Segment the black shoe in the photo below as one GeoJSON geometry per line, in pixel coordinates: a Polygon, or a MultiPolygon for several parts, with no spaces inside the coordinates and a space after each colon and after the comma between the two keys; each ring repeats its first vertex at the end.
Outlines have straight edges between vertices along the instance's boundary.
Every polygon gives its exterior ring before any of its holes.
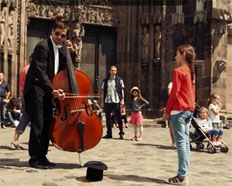
{"type": "Polygon", "coordinates": [[[112,138],[112,135],[105,134],[107,135],[103,136],[104,139],[108,139],[112,138]]]}
{"type": "Polygon", "coordinates": [[[119,132],[119,139],[123,139],[124,134],[126,133],[122,132],[119,132]]]}
{"type": "Polygon", "coordinates": [[[49,167],[44,164],[41,160],[35,158],[31,158],[29,161],[29,163],[30,167],[40,169],[48,169],[49,167]]]}
{"type": "Polygon", "coordinates": [[[4,129],[6,128],[4,124],[1,124],[1,128],[4,129]]]}
{"type": "Polygon", "coordinates": [[[57,165],[54,163],[49,161],[46,156],[43,158],[42,158],[41,162],[42,161],[44,165],[51,167],[55,167],[57,165]]]}

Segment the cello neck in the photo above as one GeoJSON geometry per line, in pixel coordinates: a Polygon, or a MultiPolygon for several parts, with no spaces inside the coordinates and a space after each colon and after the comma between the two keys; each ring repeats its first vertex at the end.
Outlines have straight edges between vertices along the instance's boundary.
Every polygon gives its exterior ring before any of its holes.
{"type": "Polygon", "coordinates": [[[71,55],[68,48],[67,49],[67,45],[65,42],[66,54],[67,64],[68,74],[70,82],[71,90],[72,88],[72,93],[77,94],[79,93],[79,90],[77,82],[75,76],[74,72],[74,68],[72,60],[71,55]]]}

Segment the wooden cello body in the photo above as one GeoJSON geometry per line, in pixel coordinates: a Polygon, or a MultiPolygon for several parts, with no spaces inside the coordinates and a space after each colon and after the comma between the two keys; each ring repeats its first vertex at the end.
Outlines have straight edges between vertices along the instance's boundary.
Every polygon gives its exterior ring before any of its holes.
{"type": "Polygon", "coordinates": [[[87,74],[77,69],[73,68],[70,60],[71,58],[69,53],[68,64],[67,63],[68,68],[60,72],[54,77],[52,81],[52,85],[54,89],[63,89],[65,93],[73,93],[74,96],[70,98],[66,98],[63,100],[56,100],[56,107],[57,113],[53,121],[51,126],[51,130],[50,134],[51,140],[56,147],[62,150],[72,152],[81,152],[88,149],[92,148],[98,144],[102,137],[102,126],[101,122],[95,113],[90,109],[87,96],[82,97],[77,95],[88,95],[91,90],[91,81],[87,74]]]}

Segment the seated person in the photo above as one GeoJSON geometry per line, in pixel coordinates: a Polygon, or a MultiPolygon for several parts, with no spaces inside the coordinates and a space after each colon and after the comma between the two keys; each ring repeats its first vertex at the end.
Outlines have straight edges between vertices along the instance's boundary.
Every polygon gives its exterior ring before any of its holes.
{"type": "Polygon", "coordinates": [[[17,98],[11,98],[8,104],[7,105],[7,111],[6,113],[7,117],[7,121],[9,121],[10,122],[12,127],[16,127],[18,124],[20,119],[21,113],[19,101],[17,98]]]}
{"type": "Polygon", "coordinates": [[[96,113],[100,120],[101,122],[102,120],[102,110],[100,106],[97,101],[98,100],[93,100],[92,105],[91,103],[91,107],[92,111],[96,113]]]}
{"type": "Polygon", "coordinates": [[[208,111],[208,109],[204,107],[201,107],[199,111],[199,118],[197,118],[197,121],[200,126],[205,133],[210,135],[212,140],[213,144],[217,146],[221,144],[219,139],[221,139],[221,137],[223,133],[224,132],[220,129],[214,129],[211,121],[209,118],[208,111]]]}

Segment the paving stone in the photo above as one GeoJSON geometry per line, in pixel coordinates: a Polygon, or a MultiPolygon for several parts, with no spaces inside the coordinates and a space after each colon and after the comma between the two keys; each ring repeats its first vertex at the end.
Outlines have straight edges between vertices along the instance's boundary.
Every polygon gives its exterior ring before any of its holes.
{"type": "MultiPolygon", "coordinates": [[[[133,127],[125,128],[125,140],[118,140],[118,128],[113,128],[113,139],[102,139],[97,146],[80,154],[81,162],[79,162],[79,153],[65,152],[57,149],[52,145],[49,147],[48,158],[51,161],[56,163],[57,165],[54,169],[40,170],[29,167],[28,160],[29,159],[27,150],[10,150],[9,146],[14,132],[13,128],[0,129],[0,186],[62,186],[66,185],[71,186],[158,186],[167,185],[166,180],[177,173],[177,156],[176,149],[171,147],[170,138],[168,128],[162,128],[154,125],[154,120],[146,120],[143,140],[138,142],[129,140],[133,137],[133,127]],[[109,167],[104,172],[103,180],[98,182],[90,182],[85,179],[87,169],[82,165],[89,161],[102,161],[109,167]]],[[[232,180],[232,163],[231,159],[232,155],[232,129],[226,130],[225,128],[223,138],[229,147],[230,151],[226,153],[219,152],[215,154],[209,154],[206,150],[202,151],[191,151],[191,158],[189,175],[190,179],[190,186],[231,186],[232,180]]],[[[20,141],[23,148],[27,149],[28,144],[29,128],[27,128],[26,132],[20,137],[20,141]]],[[[103,136],[105,133],[105,126],[103,129],[103,136]]],[[[195,144],[192,145],[195,149],[195,144]]]]}

